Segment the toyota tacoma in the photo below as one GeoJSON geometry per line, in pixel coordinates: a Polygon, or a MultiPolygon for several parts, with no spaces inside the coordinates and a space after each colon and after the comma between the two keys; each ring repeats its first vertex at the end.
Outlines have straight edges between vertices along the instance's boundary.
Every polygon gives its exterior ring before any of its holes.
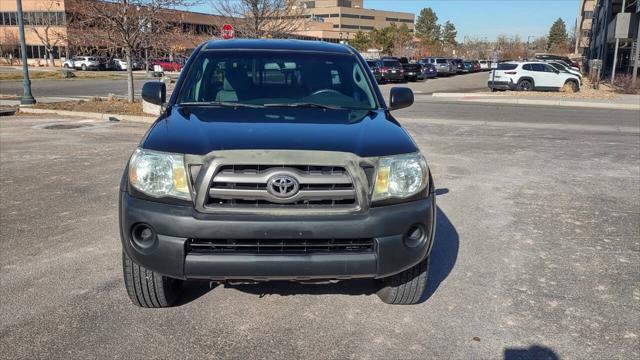
{"type": "Polygon", "coordinates": [[[410,136],[389,112],[410,106],[414,100],[412,90],[400,87],[391,89],[388,104],[384,99],[365,60],[352,48],[344,45],[292,40],[225,40],[207,42],[197,47],[186,63],[169,99],[163,82],[147,82],[142,91],[143,100],[161,106],[161,115],[151,126],[128,161],[120,184],[119,219],[125,285],[132,303],[144,307],[165,307],[175,305],[184,281],[200,279],[215,282],[258,282],[276,280],[315,282],[368,278],[379,283],[378,296],[388,304],[414,304],[420,302],[426,289],[430,250],[434,239],[436,209],[434,187],[427,161],[410,136]]]}

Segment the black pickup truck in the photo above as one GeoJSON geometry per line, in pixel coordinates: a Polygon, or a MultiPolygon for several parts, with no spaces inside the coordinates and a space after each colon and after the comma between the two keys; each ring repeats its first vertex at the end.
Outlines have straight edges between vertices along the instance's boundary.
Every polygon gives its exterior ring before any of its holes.
{"type": "Polygon", "coordinates": [[[424,78],[422,71],[422,66],[418,63],[410,63],[406,57],[399,58],[399,60],[402,65],[403,70],[405,78],[405,80],[414,82],[419,80],[423,80],[424,78]]]}
{"type": "Polygon", "coordinates": [[[197,47],[185,65],[170,98],[166,100],[166,88],[162,82],[146,82],[141,93],[145,101],[162,106],[162,114],[149,129],[127,163],[120,185],[120,233],[123,250],[124,283],[132,303],[144,307],[171,307],[180,295],[183,282],[192,279],[241,282],[287,280],[307,282],[369,278],[379,283],[379,297],[389,304],[413,304],[419,302],[426,287],[430,252],[434,239],[436,207],[433,182],[427,162],[415,143],[390,112],[413,104],[413,94],[408,88],[394,87],[386,103],[364,59],[351,47],[335,44],[289,40],[228,40],[207,42],[197,47]]]}

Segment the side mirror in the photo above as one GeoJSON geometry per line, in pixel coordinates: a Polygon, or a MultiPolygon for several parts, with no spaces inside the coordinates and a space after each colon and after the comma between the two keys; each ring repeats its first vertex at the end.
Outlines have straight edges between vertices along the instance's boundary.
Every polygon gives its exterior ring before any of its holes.
{"type": "Polygon", "coordinates": [[[166,101],[166,86],[163,82],[155,81],[146,82],[143,86],[141,95],[143,100],[149,103],[157,105],[163,105],[166,101]]]}
{"type": "Polygon", "coordinates": [[[395,87],[390,90],[390,94],[389,109],[391,111],[409,107],[414,103],[414,94],[410,88],[402,87],[395,87]]]}

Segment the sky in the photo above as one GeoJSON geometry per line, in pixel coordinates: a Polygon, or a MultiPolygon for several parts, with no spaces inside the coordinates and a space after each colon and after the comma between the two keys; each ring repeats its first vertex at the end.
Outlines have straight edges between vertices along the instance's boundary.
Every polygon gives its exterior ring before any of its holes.
{"type": "MultiPolygon", "coordinates": [[[[364,8],[409,12],[416,14],[416,18],[422,8],[429,7],[435,11],[441,24],[448,20],[454,23],[458,31],[458,41],[463,42],[465,37],[495,39],[496,35],[504,34],[509,36],[518,35],[525,41],[530,36],[538,37],[547,35],[552,23],[559,18],[563,19],[567,25],[568,32],[573,29],[578,12],[579,0],[364,0],[364,8]]],[[[194,8],[194,11],[211,12],[211,5],[202,5],[194,8]]]]}

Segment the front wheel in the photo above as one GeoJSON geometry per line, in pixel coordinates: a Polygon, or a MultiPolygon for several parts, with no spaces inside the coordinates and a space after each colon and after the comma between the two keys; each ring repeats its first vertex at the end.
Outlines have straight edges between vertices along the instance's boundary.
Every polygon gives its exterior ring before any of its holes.
{"type": "Polygon", "coordinates": [[[167,277],[154,272],[137,264],[123,251],[123,266],[124,280],[128,295],[134,305],[146,308],[157,308],[170,307],[174,305],[176,300],[181,293],[183,281],[167,277]]]}
{"type": "Polygon", "coordinates": [[[572,80],[568,80],[565,84],[565,86],[568,86],[571,91],[571,92],[576,93],[580,91],[580,87],[578,83],[577,82],[572,80]]]}
{"type": "Polygon", "coordinates": [[[429,256],[418,264],[413,267],[395,275],[382,279],[382,285],[377,294],[382,301],[388,304],[405,305],[417,304],[426,290],[427,286],[427,282],[429,265],[429,256]]]}
{"type": "Polygon", "coordinates": [[[81,70],[86,71],[87,70],[87,66],[84,64],[81,65],[81,70]]]}

